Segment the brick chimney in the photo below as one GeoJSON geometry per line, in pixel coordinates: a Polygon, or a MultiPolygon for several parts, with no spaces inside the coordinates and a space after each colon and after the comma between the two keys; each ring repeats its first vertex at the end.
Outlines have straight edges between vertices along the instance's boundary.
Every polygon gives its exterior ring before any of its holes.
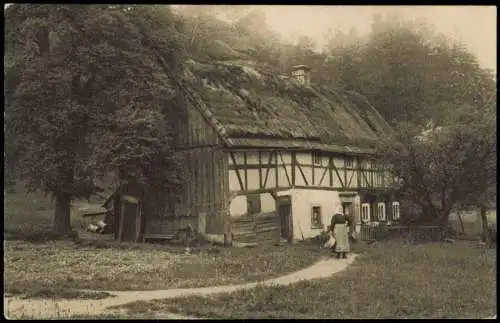
{"type": "Polygon", "coordinates": [[[302,85],[309,86],[310,84],[310,68],[304,65],[296,65],[291,67],[291,77],[297,84],[302,85]]]}

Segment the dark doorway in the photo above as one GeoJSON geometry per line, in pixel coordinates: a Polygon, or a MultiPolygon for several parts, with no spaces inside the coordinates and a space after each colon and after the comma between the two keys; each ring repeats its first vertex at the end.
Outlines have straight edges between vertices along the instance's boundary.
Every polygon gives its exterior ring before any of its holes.
{"type": "Polygon", "coordinates": [[[343,212],[346,216],[353,216],[354,213],[352,212],[354,211],[353,207],[353,203],[349,202],[345,202],[341,204],[343,205],[342,206],[343,212]]]}
{"type": "Polygon", "coordinates": [[[281,238],[285,239],[289,242],[292,242],[293,238],[293,225],[291,211],[291,200],[290,196],[279,197],[278,203],[278,207],[281,227],[281,238]]]}
{"type": "Polygon", "coordinates": [[[251,194],[247,195],[247,213],[250,214],[257,214],[261,212],[261,205],[260,194],[251,194]]]}
{"type": "Polygon", "coordinates": [[[342,205],[343,212],[350,221],[351,228],[355,226],[355,222],[354,205],[352,202],[343,202],[342,205]]]}
{"type": "Polygon", "coordinates": [[[135,202],[128,201],[125,199],[121,202],[123,203],[122,207],[121,228],[121,241],[128,242],[136,242],[138,238],[139,220],[140,214],[139,203],[135,202]]]}

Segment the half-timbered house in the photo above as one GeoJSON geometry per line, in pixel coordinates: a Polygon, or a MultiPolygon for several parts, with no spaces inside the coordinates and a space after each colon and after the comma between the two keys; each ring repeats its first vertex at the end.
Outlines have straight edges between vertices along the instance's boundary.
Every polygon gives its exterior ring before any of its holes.
{"type": "Polygon", "coordinates": [[[132,208],[124,193],[115,199],[115,208],[118,219],[115,224],[122,240],[133,240],[150,237],[159,237],[172,234],[189,224],[202,232],[222,235],[230,233],[237,240],[278,241],[282,239],[292,241],[315,236],[325,229],[336,207],[341,206],[355,217],[358,223],[374,221],[397,221],[399,217],[399,204],[390,188],[391,181],[383,166],[375,162],[377,141],[392,137],[392,129],[376,110],[363,96],[354,92],[340,92],[324,86],[312,84],[308,68],[302,65],[293,68],[289,76],[281,76],[259,70],[257,66],[220,63],[205,63],[189,61],[180,89],[184,98],[183,114],[175,120],[176,150],[184,157],[187,176],[182,196],[177,202],[164,196],[168,206],[160,212],[147,212],[136,198],[132,208]]]}

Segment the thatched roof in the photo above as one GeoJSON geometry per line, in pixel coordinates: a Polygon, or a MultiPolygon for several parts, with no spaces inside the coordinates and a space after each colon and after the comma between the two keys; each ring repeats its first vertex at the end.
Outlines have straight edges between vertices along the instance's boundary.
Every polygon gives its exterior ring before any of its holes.
{"type": "Polygon", "coordinates": [[[381,116],[362,95],[352,92],[339,92],[327,87],[314,85],[307,87],[297,85],[291,80],[278,75],[263,72],[250,65],[240,65],[225,63],[203,63],[190,60],[187,64],[187,84],[203,104],[209,110],[208,114],[220,124],[233,146],[276,147],[302,148],[354,153],[372,153],[376,142],[393,135],[393,130],[381,116]]]}

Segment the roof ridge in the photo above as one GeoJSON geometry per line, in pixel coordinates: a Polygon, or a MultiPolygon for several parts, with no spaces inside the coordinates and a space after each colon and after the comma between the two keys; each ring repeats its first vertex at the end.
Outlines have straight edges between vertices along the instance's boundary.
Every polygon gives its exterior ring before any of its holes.
{"type": "MultiPolygon", "coordinates": [[[[185,79],[187,90],[197,96],[198,106],[202,104],[205,116],[209,112],[211,118],[220,123],[221,127],[214,128],[220,133],[221,129],[226,129],[225,135],[234,143],[227,146],[238,146],[242,144],[241,138],[248,137],[250,146],[255,146],[258,141],[264,145],[262,139],[251,141],[250,138],[266,138],[270,136],[288,141],[303,140],[298,144],[309,150],[313,142],[319,150],[324,144],[339,152],[372,151],[373,143],[389,135],[391,127],[365,97],[354,91],[348,91],[318,84],[306,88],[290,80],[283,80],[279,74],[264,70],[250,61],[225,62],[193,59],[193,64],[187,66],[187,75],[193,76],[185,79]],[[209,87],[199,80],[203,79],[213,86],[209,87]],[[374,128],[370,130],[368,122],[372,123],[374,128]],[[248,93],[242,93],[243,89],[248,93]]],[[[283,142],[275,139],[265,139],[271,142],[283,142]]]]}

